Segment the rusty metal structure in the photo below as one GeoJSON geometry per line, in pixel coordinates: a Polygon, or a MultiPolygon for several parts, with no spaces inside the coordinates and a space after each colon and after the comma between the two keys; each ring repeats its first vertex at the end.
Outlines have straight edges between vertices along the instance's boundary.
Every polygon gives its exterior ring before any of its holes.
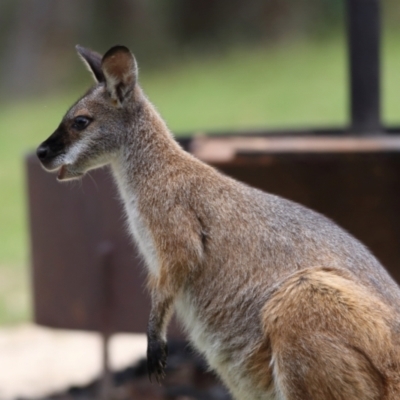
{"type": "MultiPolygon", "coordinates": [[[[217,135],[180,139],[182,146],[228,175],[269,192],[297,201],[330,217],[370,247],[396,280],[400,281],[400,130],[384,128],[380,118],[379,21],[379,0],[347,0],[351,121],[348,127],[318,130],[269,132],[217,135]]],[[[27,158],[27,167],[32,255],[32,273],[34,301],[34,318],[37,323],[53,327],[100,331],[106,338],[114,332],[145,332],[150,304],[145,288],[144,268],[126,229],[121,204],[110,173],[106,170],[98,170],[83,179],[82,183],[58,184],[53,176],[44,172],[33,154],[27,158]]],[[[169,336],[181,336],[178,326],[173,325],[169,336]]]]}

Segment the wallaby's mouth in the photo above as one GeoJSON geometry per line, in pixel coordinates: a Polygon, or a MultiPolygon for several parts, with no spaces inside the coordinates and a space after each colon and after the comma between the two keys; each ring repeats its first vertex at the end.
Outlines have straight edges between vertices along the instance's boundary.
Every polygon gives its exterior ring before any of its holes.
{"type": "Polygon", "coordinates": [[[71,170],[71,165],[67,164],[63,164],[58,170],[57,175],[57,180],[60,181],[66,180],[77,179],[81,178],[84,174],[85,173],[72,169],[71,170]]]}
{"type": "Polygon", "coordinates": [[[67,170],[67,169],[66,165],[62,165],[59,169],[58,171],[57,178],[58,180],[62,180],[65,179],[66,174],[67,170]]]}
{"type": "Polygon", "coordinates": [[[50,172],[57,172],[57,180],[61,181],[81,178],[85,174],[73,164],[69,163],[66,163],[65,156],[64,152],[58,154],[44,157],[40,153],[39,158],[44,169],[50,172]]]}

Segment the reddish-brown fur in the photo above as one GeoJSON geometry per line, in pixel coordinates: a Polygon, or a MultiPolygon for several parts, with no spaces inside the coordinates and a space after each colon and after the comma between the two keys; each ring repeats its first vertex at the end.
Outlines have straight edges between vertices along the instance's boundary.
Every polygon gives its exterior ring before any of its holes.
{"type": "Polygon", "coordinates": [[[278,372],[280,389],[288,399],[319,398],[320,399],[397,399],[400,392],[400,379],[398,365],[400,357],[399,341],[392,320],[393,310],[356,282],[353,275],[341,271],[317,269],[301,271],[291,276],[279,285],[269,301],[263,309],[263,326],[266,340],[271,342],[273,368],[278,372]]]}

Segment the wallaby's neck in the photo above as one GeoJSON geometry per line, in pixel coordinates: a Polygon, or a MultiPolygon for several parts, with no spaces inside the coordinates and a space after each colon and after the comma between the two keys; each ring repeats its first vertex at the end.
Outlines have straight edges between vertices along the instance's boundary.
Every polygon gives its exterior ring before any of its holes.
{"type": "Polygon", "coordinates": [[[123,141],[112,165],[113,171],[121,190],[126,192],[135,193],[142,187],[155,178],[163,176],[173,165],[174,161],[180,159],[186,155],[173,138],[165,123],[152,104],[143,96],[142,102],[135,112],[135,116],[130,130],[123,135],[123,141]]]}

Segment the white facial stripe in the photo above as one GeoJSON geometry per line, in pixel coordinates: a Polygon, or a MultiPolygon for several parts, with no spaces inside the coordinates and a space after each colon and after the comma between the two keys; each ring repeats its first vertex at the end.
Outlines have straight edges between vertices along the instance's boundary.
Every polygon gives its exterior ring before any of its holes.
{"type": "Polygon", "coordinates": [[[66,164],[70,165],[75,163],[78,159],[81,154],[85,152],[88,147],[89,149],[90,140],[81,139],[80,141],[74,143],[68,150],[64,157],[63,162],[65,164],[66,164]]]}

